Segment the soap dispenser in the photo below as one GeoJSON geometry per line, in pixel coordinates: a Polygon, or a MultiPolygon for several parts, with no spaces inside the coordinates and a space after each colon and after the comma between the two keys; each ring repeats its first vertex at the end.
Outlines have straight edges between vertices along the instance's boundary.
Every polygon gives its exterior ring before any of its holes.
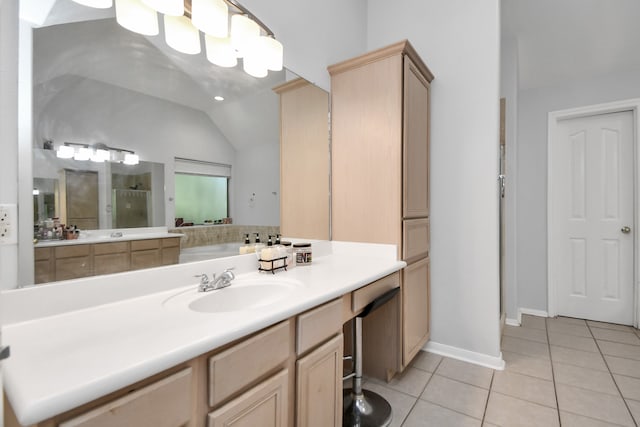
{"type": "Polygon", "coordinates": [[[261,243],[259,233],[254,233],[255,237],[254,253],[255,251],[258,255],[258,258],[260,258],[260,254],[261,250],[265,247],[264,243],[261,243]]]}
{"type": "Polygon", "coordinates": [[[245,254],[253,252],[255,250],[251,244],[249,239],[249,235],[248,232],[245,236],[244,241],[244,245],[239,247],[239,253],[241,254],[245,254]]]}

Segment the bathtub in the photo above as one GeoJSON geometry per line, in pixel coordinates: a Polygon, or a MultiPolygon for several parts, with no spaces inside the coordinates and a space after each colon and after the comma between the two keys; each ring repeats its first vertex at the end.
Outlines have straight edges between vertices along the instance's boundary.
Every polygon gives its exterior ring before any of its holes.
{"type": "Polygon", "coordinates": [[[201,246],[189,248],[181,249],[180,254],[179,261],[181,264],[190,262],[206,260],[231,256],[238,255],[240,246],[245,244],[238,242],[233,243],[227,243],[205,246],[201,246]]]}

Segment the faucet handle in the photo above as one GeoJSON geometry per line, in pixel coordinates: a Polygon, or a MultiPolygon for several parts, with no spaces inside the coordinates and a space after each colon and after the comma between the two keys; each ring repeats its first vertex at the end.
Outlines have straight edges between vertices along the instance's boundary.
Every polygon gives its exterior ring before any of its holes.
{"type": "Polygon", "coordinates": [[[231,279],[232,281],[235,277],[235,274],[231,271],[235,269],[235,267],[227,267],[222,274],[228,273],[231,277],[230,281],[231,279]]]}
{"type": "MultiPolygon", "coordinates": [[[[200,283],[204,285],[209,284],[209,280],[208,275],[203,273],[203,274],[196,275],[193,277],[200,278],[200,283]]],[[[215,273],[214,275],[214,280],[215,278],[215,273]]]]}

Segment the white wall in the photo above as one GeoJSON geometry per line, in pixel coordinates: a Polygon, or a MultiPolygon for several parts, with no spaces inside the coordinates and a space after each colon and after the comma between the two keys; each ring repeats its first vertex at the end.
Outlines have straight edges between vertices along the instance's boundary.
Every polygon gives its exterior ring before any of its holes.
{"type": "Polygon", "coordinates": [[[237,213],[233,219],[234,223],[248,225],[269,225],[280,224],[280,161],[279,140],[276,141],[237,151],[234,175],[234,201],[237,213]]]}
{"type": "Polygon", "coordinates": [[[547,112],[613,101],[640,97],[640,75],[636,72],[616,73],[585,80],[575,80],[566,85],[520,91],[518,111],[518,142],[517,211],[518,261],[517,265],[518,299],[518,307],[523,308],[547,311],[547,141],[547,112]]]}
{"type": "Polygon", "coordinates": [[[518,317],[517,290],[517,240],[516,227],[517,173],[518,169],[517,162],[517,131],[518,109],[518,48],[517,41],[512,38],[502,38],[501,43],[501,81],[500,96],[505,98],[506,102],[505,134],[506,144],[505,160],[506,172],[506,179],[504,205],[505,241],[504,267],[505,305],[506,317],[512,324],[516,322],[518,317]]]}
{"type": "Polygon", "coordinates": [[[498,225],[499,85],[500,21],[498,0],[401,0],[391,3],[384,0],[368,0],[367,49],[373,49],[408,38],[436,77],[432,84],[431,121],[431,301],[432,342],[494,359],[497,364],[500,360],[499,336],[498,225]]]}

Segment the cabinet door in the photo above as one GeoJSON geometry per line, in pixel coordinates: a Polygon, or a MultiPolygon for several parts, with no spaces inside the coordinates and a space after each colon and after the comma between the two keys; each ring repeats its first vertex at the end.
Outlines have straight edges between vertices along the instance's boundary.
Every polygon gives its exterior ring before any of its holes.
{"type": "Polygon", "coordinates": [[[77,257],[70,257],[55,260],[55,279],[56,281],[73,279],[85,277],[94,275],[93,274],[92,256],[81,256],[77,257]]]}
{"type": "Polygon", "coordinates": [[[297,412],[297,426],[314,427],[342,426],[342,376],[343,334],[335,337],[297,362],[297,412]]]}
{"type": "Polygon", "coordinates": [[[150,268],[160,266],[162,265],[162,254],[161,249],[147,249],[149,250],[131,251],[131,270],[150,268]]]}
{"type": "Polygon", "coordinates": [[[425,258],[421,260],[409,265],[403,270],[402,299],[403,311],[402,315],[403,321],[403,366],[407,366],[413,358],[427,341],[430,333],[430,324],[429,320],[430,312],[429,308],[430,292],[430,269],[429,258],[425,258]]]}
{"type": "Polygon", "coordinates": [[[126,253],[106,254],[98,255],[94,255],[94,274],[98,275],[116,273],[125,271],[129,271],[130,261],[130,256],[128,252],[126,253]]]}
{"type": "Polygon", "coordinates": [[[284,427],[288,425],[288,371],[286,369],[226,404],[208,415],[208,427],[284,427]]]}
{"type": "Polygon", "coordinates": [[[404,83],[403,152],[403,218],[410,218],[425,217],[429,215],[429,83],[408,56],[404,56],[404,83]]]}

